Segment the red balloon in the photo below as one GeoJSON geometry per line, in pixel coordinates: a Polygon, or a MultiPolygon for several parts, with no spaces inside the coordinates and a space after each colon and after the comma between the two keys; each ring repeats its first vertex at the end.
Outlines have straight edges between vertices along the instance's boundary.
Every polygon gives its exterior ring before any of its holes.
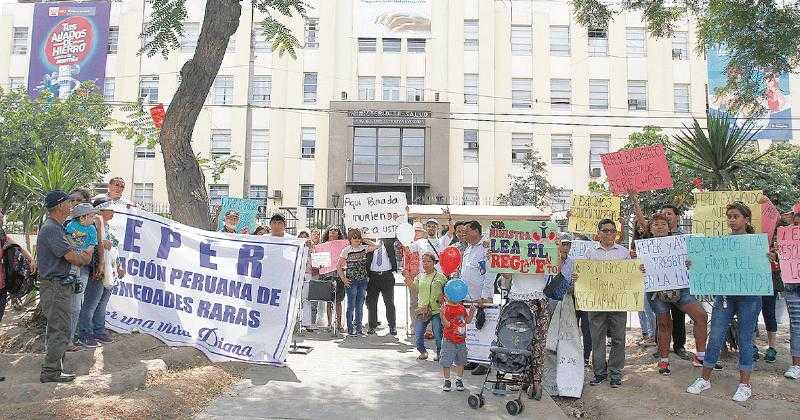
{"type": "Polygon", "coordinates": [[[443,273],[447,276],[449,276],[456,272],[460,266],[462,257],[459,249],[451,246],[444,249],[440,254],[440,263],[443,273]]]}

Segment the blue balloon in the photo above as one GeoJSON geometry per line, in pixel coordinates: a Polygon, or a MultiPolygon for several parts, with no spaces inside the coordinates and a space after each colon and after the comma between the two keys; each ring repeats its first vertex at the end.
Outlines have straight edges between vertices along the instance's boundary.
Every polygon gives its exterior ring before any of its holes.
{"type": "Polygon", "coordinates": [[[467,285],[463,279],[459,278],[455,278],[448,281],[445,286],[444,289],[445,294],[448,299],[453,302],[459,302],[463,301],[466,297],[468,293],[467,285]]]}

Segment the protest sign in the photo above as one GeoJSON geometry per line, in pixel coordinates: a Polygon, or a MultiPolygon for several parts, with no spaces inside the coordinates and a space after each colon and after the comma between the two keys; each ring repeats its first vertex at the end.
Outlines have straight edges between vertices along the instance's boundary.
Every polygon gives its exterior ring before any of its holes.
{"type": "Polygon", "coordinates": [[[557,274],[559,265],[559,257],[557,243],[558,226],[554,222],[542,221],[492,221],[489,233],[490,246],[489,251],[490,260],[489,264],[491,270],[497,273],[538,274],[557,274]]]}
{"type": "Polygon", "coordinates": [[[717,237],[689,237],[687,243],[688,259],[691,263],[689,270],[690,294],[695,295],[773,295],[771,267],[767,254],[768,246],[766,234],[749,234],[747,235],[733,235],[717,237]]]}
{"type": "Polygon", "coordinates": [[[640,270],[640,260],[631,260],[600,261],[586,260],[576,260],[574,271],[578,276],[575,286],[576,305],[578,310],[591,311],[641,311],[643,307],[644,295],[643,284],[643,274],[640,270]]]}
{"type": "Polygon", "coordinates": [[[189,227],[136,208],[118,207],[109,225],[112,233],[119,239],[120,263],[127,274],[112,288],[105,321],[112,330],[124,333],[137,331],[151,335],[171,346],[190,346],[199,349],[212,361],[235,361],[279,365],[284,363],[296,318],[305,268],[304,239],[263,236],[238,237],[231,239],[229,235],[189,227]]]}
{"type": "Polygon", "coordinates": [[[407,203],[405,194],[401,192],[383,192],[381,193],[370,193],[348,194],[344,195],[344,204],[343,209],[345,226],[349,229],[355,228],[361,230],[363,236],[378,239],[395,237],[398,224],[407,219],[406,214],[407,203]]]}
{"type": "Polygon", "coordinates": [[[778,227],[778,241],[777,245],[778,249],[781,272],[781,276],[784,283],[800,283],[800,226],[778,227]]]}
{"type": "Polygon", "coordinates": [[[316,268],[329,267],[332,265],[332,257],[330,252],[323,252],[321,253],[311,253],[311,261],[312,267],[316,268]]]}
{"type": "Polygon", "coordinates": [[[729,204],[739,200],[749,207],[752,213],[751,223],[757,231],[762,231],[761,212],[761,205],[758,201],[763,195],[762,191],[707,191],[707,192],[694,192],[695,202],[692,225],[692,233],[708,236],[717,236],[728,235],[732,232],[728,226],[725,207],[729,204]]]}
{"type": "Polygon", "coordinates": [[[656,145],[618,151],[601,155],[601,159],[612,193],[618,196],[632,191],[639,192],[671,188],[673,183],[665,154],[663,144],[656,145]]]}
{"type": "Polygon", "coordinates": [[[635,240],[636,252],[646,269],[644,289],[646,293],[664,290],[688,288],[688,270],[686,266],[687,250],[686,242],[690,235],[677,235],[649,239],[635,240]]]}
{"type": "Polygon", "coordinates": [[[768,198],[765,202],[761,203],[761,214],[762,228],[761,232],[768,234],[768,240],[771,242],[775,232],[777,225],[781,218],[780,212],[772,202],[768,198]]]}
{"type": "Polygon", "coordinates": [[[222,229],[224,225],[224,216],[230,211],[234,211],[238,213],[240,217],[239,222],[236,227],[236,231],[240,233],[246,228],[248,233],[254,233],[256,226],[256,222],[259,206],[263,205],[262,201],[258,200],[227,197],[222,197],[221,202],[221,208],[218,220],[218,230],[222,229]]]}
{"type": "Polygon", "coordinates": [[[597,241],[581,240],[575,240],[571,242],[570,251],[568,257],[574,261],[580,259],[585,259],[587,251],[597,246],[597,241]]]}
{"type": "Polygon", "coordinates": [[[342,251],[350,242],[346,240],[334,240],[319,244],[314,247],[314,252],[318,254],[329,254],[329,259],[328,263],[319,267],[319,274],[325,274],[336,271],[336,266],[339,260],[342,251]]]}
{"type": "Polygon", "coordinates": [[[578,233],[589,234],[597,234],[597,223],[603,219],[609,219],[617,223],[620,217],[620,207],[621,201],[619,197],[611,196],[596,196],[572,195],[569,220],[569,231],[578,233]]]}
{"type": "Polygon", "coordinates": [[[490,350],[492,343],[496,338],[496,330],[500,312],[500,308],[495,306],[491,306],[484,309],[486,319],[482,329],[476,329],[476,319],[467,325],[465,343],[467,347],[468,361],[478,363],[490,363],[490,350]]]}

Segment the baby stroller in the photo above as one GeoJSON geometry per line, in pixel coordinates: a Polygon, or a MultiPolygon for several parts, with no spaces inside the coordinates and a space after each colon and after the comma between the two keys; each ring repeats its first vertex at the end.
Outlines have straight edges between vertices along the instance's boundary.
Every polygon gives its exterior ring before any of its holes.
{"type": "Polygon", "coordinates": [[[479,393],[469,395],[468,400],[469,406],[474,409],[482,407],[485,403],[483,392],[490,388],[495,395],[507,395],[517,393],[517,398],[506,403],[506,409],[510,415],[517,415],[523,411],[522,394],[532,385],[529,381],[528,372],[530,368],[532,355],[530,351],[531,342],[534,338],[535,322],[534,316],[527,304],[520,301],[511,301],[502,308],[499,318],[496,331],[496,339],[492,343],[490,350],[490,361],[496,375],[494,379],[490,379],[491,371],[487,374],[479,393]],[[509,388],[518,388],[513,391],[509,388]],[[492,384],[491,388],[486,384],[492,384]]]}

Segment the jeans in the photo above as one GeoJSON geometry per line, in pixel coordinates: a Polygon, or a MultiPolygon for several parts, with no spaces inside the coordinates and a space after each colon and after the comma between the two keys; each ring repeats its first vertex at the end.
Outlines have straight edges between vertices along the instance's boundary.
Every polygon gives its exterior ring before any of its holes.
{"type": "Polygon", "coordinates": [[[102,335],[105,333],[105,322],[106,308],[111,294],[110,289],[105,288],[101,280],[89,280],[87,283],[79,318],[79,333],[81,338],[102,335]]]}
{"type": "Polygon", "coordinates": [[[655,315],[651,306],[651,302],[645,295],[643,309],[643,311],[638,312],[641,329],[643,336],[651,337],[655,337],[655,315]]]}
{"type": "Polygon", "coordinates": [[[82,308],[85,295],[85,291],[89,278],[89,268],[85,266],[80,268],[80,274],[78,277],[78,282],[81,286],[81,292],[73,294],[72,298],[71,319],[69,334],[70,342],[73,342],[76,336],[79,318],[82,308]]]}
{"type": "Polygon", "coordinates": [[[417,350],[421,353],[425,353],[427,352],[424,335],[428,324],[431,324],[434,337],[436,344],[437,354],[439,354],[441,350],[442,344],[443,328],[440,316],[440,314],[435,314],[427,321],[415,320],[415,338],[417,350]]]}
{"type": "Polygon", "coordinates": [[[788,283],[784,292],[790,324],[790,351],[792,357],[800,357],[800,285],[788,285],[788,283]]]}
{"type": "Polygon", "coordinates": [[[592,365],[595,377],[607,377],[609,376],[613,379],[621,379],[625,360],[625,351],[627,312],[589,312],[589,317],[591,324],[591,336],[594,337],[593,342],[593,361],[592,365]],[[606,334],[611,338],[611,348],[609,353],[608,360],[606,360],[606,334]]]}
{"type": "Polygon", "coordinates": [[[576,316],[579,323],[583,338],[583,355],[584,361],[589,361],[591,356],[592,348],[592,342],[590,330],[590,325],[589,316],[588,312],[584,311],[576,311],[576,316]]]}
{"type": "Polygon", "coordinates": [[[368,285],[368,280],[364,280],[352,281],[351,285],[346,288],[347,302],[346,317],[348,333],[362,332],[363,328],[362,324],[364,303],[365,303],[366,292],[368,285]]]}
{"type": "Polygon", "coordinates": [[[715,296],[711,320],[711,329],[704,361],[704,368],[713,368],[718,361],[722,347],[729,327],[734,316],[738,318],[738,335],[737,339],[739,351],[739,371],[751,372],[753,368],[753,360],[754,348],[752,340],[761,308],[761,296],[715,296]]]}

